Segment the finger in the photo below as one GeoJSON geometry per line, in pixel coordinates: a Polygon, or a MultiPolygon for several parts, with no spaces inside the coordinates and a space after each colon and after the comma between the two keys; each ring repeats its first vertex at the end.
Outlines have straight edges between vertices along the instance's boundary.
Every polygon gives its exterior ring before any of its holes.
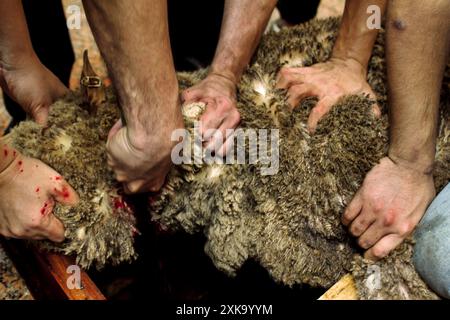
{"type": "Polygon", "coordinates": [[[29,239],[37,241],[39,241],[47,239],[46,237],[40,236],[32,236],[34,237],[30,237],[29,239]]]}
{"type": "Polygon", "coordinates": [[[186,89],[188,90],[183,91],[181,95],[181,99],[183,104],[185,103],[189,103],[196,102],[201,99],[202,95],[200,90],[190,89],[186,89]]]}
{"type": "Polygon", "coordinates": [[[403,242],[404,238],[396,234],[390,234],[385,236],[375,244],[375,245],[365,252],[364,256],[365,258],[373,261],[377,261],[385,257],[394,249],[403,242]]]}
{"type": "Polygon", "coordinates": [[[115,171],[115,177],[116,181],[117,181],[121,183],[126,183],[130,180],[128,176],[124,172],[120,171],[115,171]]]}
{"type": "MultiPolygon", "coordinates": [[[[154,192],[154,193],[158,192],[162,188],[165,183],[165,176],[163,176],[151,180],[146,182],[140,186],[136,193],[154,192]]],[[[129,189],[128,186],[124,186],[125,192],[127,194],[132,194],[129,189]]]]}
{"type": "Polygon", "coordinates": [[[349,230],[352,235],[356,237],[360,237],[363,233],[365,233],[368,228],[375,222],[376,218],[373,214],[371,214],[368,210],[363,208],[360,213],[353,221],[350,226],[349,230]]]}
{"type": "Polygon", "coordinates": [[[110,140],[123,126],[122,119],[118,120],[110,130],[108,136],[108,140],[110,140]]]}
{"type": "Polygon", "coordinates": [[[277,77],[276,84],[276,88],[279,89],[287,89],[293,85],[294,84],[299,84],[303,83],[303,76],[300,74],[294,74],[292,71],[293,68],[282,68],[279,73],[277,77]]]}
{"type": "Polygon", "coordinates": [[[221,114],[219,114],[218,109],[216,103],[208,103],[204,112],[200,119],[201,124],[200,125],[200,132],[202,136],[205,141],[209,140],[215,132],[214,129],[218,129],[224,120],[225,116],[221,114]]]}
{"type": "Polygon", "coordinates": [[[216,151],[219,151],[224,143],[229,136],[233,134],[235,128],[239,125],[240,119],[240,114],[235,108],[224,120],[219,127],[217,131],[210,139],[206,146],[208,148],[212,148],[216,151]],[[219,132],[220,134],[216,133],[219,132]]]}
{"type": "Polygon", "coordinates": [[[70,206],[74,206],[77,205],[79,201],[79,197],[75,190],[64,180],[61,180],[58,184],[57,182],[53,188],[54,189],[50,189],[50,195],[58,202],[64,205],[70,206]]]}
{"type": "Polygon", "coordinates": [[[288,97],[287,102],[292,108],[292,109],[299,105],[300,102],[307,97],[313,96],[317,96],[317,95],[314,90],[313,86],[312,86],[308,84],[301,84],[297,85],[294,85],[288,89],[288,97]]]}
{"type": "Polygon", "coordinates": [[[298,68],[291,68],[291,70],[290,71],[295,74],[308,75],[313,74],[318,72],[320,71],[316,69],[318,68],[312,67],[302,67],[298,68]]]}
{"type": "Polygon", "coordinates": [[[145,180],[140,179],[138,180],[133,181],[126,183],[125,191],[126,189],[127,194],[133,194],[146,191],[143,187],[145,186],[146,182],[145,180]]]}
{"type": "Polygon", "coordinates": [[[222,145],[217,151],[217,154],[222,157],[225,157],[228,153],[230,151],[233,149],[235,140],[235,136],[236,135],[232,134],[228,136],[226,140],[222,145]]]}
{"type": "Polygon", "coordinates": [[[359,189],[348,206],[347,207],[344,213],[341,218],[341,222],[346,226],[350,225],[351,222],[358,216],[362,209],[363,203],[360,189],[359,189]]]}
{"type": "Polygon", "coordinates": [[[323,116],[328,113],[331,108],[335,103],[336,101],[334,98],[326,97],[319,101],[313,109],[312,109],[307,122],[308,130],[312,133],[316,130],[317,126],[318,123],[323,116]]]}
{"type": "Polygon", "coordinates": [[[52,214],[51,214],[46,217],[47,221],[43,227],[44,229],[42,232],[42,236],[50,240],[51,241],[59,243],[65,240],[64,231],[64,227],[61,221],[58,219],[52,214]]]}
{"type": "Polygon", "coordinates": [[[40,125],[45,126],[47,125],[48,115],[49,109],[46,107],[39,107],[35,112],[34,111],[32,115],[36,123],[40,125]]]}
{"type": "Polygon", "coordinates": [[[222,125],[220,129],[224,134],[224,140],[225,140],[222,144],[216,151],[219,156],[224,157],[230,149],[234,144],[235,137],[234,133],[235,133],[234,129],[236,128],[240,121],[240,117],[238,114],[238,118],[237,118],[230,120],[230,122],[222,124],[222,125]]]}
{"type": "Polygon", "coordinates": [[[391,234],[391,229],[384,226],[377,221],[375,221],[363,234],[359,237],[358,242],[359,246],[364,249],[368,249],[372,247],[381,239],[385,236],[391,234]]]}
{"type": "Polygon", "coordinates": [[[375,103],[372,107],[372,111],[373,113],[376,118],[380,118],[381,116],[381,109],[377,103],[375,103]]]}

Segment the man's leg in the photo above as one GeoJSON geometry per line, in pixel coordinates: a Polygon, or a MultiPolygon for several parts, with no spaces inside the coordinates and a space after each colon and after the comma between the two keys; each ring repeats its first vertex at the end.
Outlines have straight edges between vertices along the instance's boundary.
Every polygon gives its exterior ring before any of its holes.
{"type": "Polygon", "coordinates": [[[450,299],[450,184],[448,184],[445,189],[441,192],[431,204],[419,225],[415,235],[416,245],[413,260],[416,269],[429,286],[437,293],[443,297],[450,299]]]}

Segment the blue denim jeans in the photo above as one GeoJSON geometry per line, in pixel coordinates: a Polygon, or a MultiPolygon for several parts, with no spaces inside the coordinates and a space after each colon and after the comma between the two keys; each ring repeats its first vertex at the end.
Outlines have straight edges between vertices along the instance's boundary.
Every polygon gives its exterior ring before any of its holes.
{"type": "Polygon", "coordinates": [[[415,234],[416,245],[413,260],[415,266],[417,270],[426,283],[438,294],[443,298],[450,299],[450,184],[448,184],[434,200],[427,210],[419,225],[415,234]]]}

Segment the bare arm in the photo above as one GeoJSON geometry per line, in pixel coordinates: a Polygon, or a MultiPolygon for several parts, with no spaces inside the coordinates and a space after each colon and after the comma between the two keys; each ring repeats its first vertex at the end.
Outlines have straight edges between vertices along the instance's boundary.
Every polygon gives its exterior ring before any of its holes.
{"type": "Polygon", "coordinates": [[[450,4],[447,0],[413,1],[390,1],[388,9],[387,48],[387,56],[390,116],[390,139],[389,156],[383,159],[368,174],[362,186],[348,207],[343,217],[344,224],[350,225],[350,233],[359,238],[358,243],[367,250],[366,257],[373,259],[383,258],[413,232],[435,194],[432,172],[435,152],[440,91],[444,70],[449,53],[450,37],[450,4]]]}
{"type": "Polygon", "coordinates": [[[441,82],[449,54],[450,44],[450,2],[443,0],[426,2],[412,1],[406,7],[402,1],[392,3],[388,16],[387,55],[390,111],[390,141],[389,156],[395,162],[403,163],[426,173],[431,173],[434,161],[441,82]],[[423,14],[423,9],[430,13],[428,17],[423,14]]]}
{"type": "Polygon", "coordinates": [[[387,0],[347,0],[338,36],[334,45],[332,57],[335,58],[348,60],[351,59],[359,63],[364,70],[367,71],[367,67],[378,32],[378,29],[368,29],[368,20],[369,16],[367,12],[367,8],[372,5],[378,6],[380,9],[380,13],[383,15],[385,11],[387,0]]]}
{"type": "MultiPolygon", "coordinates": [[[[387,0],[347,0],[339,32],[329,61],[309,67],[285,67],[279,73],[277,86],[288,90],[288,102],[293,109],[304,99],[310,96],[317,96],[319,100],[317,104],[312,110],[308,122],[309,131],[314,131],[319,121],[332,107],[344,95],[367,93],[375,100],[375,94],[367,82],[367,67],[378,32],[377,28],[371,30],[368,26],[369,15],[366,11],[371,4],[380,7],[380,14],[384,13],[387,0]]],[[[374,113],[379,115],[379,108],[374,105],[374,113]]]]}
{"type": "Polygon", "coordinates": [[[227,0],[225,3],[225,9],[220,38],[214,59],[211,68],[211,72],[222,75],[237,83],[245,68],[248,64],[258,44],[262,34],[275,7],[277,1],[273,0],[227,0]]]}
{"type": "Polygon", "coordinates": [[[112,0],[106,1],[84,0],[86,14],[98,45],[113,79],[124,115],[132,136],[146,139],[146,133],[151,134],[166,127],[167,123],[173,123],[180,120],[180,111],[178,107],[178,84],[176,78],[169,41],[166,0],[160,0],[148,1],[144,0],[128,1],[112,0]]]}
{"type": "Polygon", "coordinates": [[[0,20],[0,67],[7,67],[1,64],[9,65],[9,61],[15,59],[17,55],[22,54],[32,55],[34,53],[29,35],[21,0],[5,0],[0,2],[0,12],[2,12],[2,17],[0,20]]]}
{"type": "Polygon", "coordinates": [[[4,92],[19,104],[26,112],[32,116],[37,123],[42,124],[46,123],[50,106],[54,101],[67,93],[67,89],[56,76],[43,65],[35,53],[32,46],[21,1],[19,0],[6,0],[0,2],[0,12],[2,12],[2,17],[0,20],[0,85],[4,92]]]}
{"type": "Polygon", "coordinates": [[[172,131],[183,126],[179,101],[178,85],[172,59],[169,39],[167,15],[167,4],[165,0],[138,0],[132,1],[110,0],[106,1],[84,0],[87,16],[95,37],[109,70],[118,94],[119,102],[123,110],[126,123],[118,122],[111,132],[107,145],[109,164],[114,169],[118,180],[125,183],[126,190],[130,192],[157,190],[162,186],[171,164],[170,155],[173,144],[170,139],[172,131]]]}
{"type": "Polygon", "coordinates": [[[240,123],[240,116],[236,106],[236,87],[257,46],[273,10],[276,4],[276,0],[226,0],[225,9],[220,37],[216,53],[207,77],[197,85],[183,92],[183,99],[186,104],[198,101],[206,103],[207,107],[201,118],[201,132],[209,147],[213,149],[220,155],[225,154],[225,150],[227,134],[227,129],[233,129],[240,123]],[[219,134],[219,136],[213,136],[213,132],[219,134]]]}

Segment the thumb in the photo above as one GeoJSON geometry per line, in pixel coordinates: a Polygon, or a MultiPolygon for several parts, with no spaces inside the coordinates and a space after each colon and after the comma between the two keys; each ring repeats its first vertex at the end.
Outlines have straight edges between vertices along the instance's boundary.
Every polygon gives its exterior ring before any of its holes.
{"type": "Polygon", "coordinates": [[[110,140],[123,126],[122,119],[118,120],[110,130],[110,131],[108,135],[108,140],[110,140]]]}
{"type": "Polygon", "coordinates": [[[201,100],[201,94],[199,90],[196,90],[191,88],[182,92],[181,97],[182,103],[184,104],[188,103],[197,102],[200,98],[201,100]]]}
{"type": "Polygon", "coordinates": [[[51,241],[60,243],[60,242],[64,241],[65,237],[64,232],[64,227],[61,221],[52,214],[51,214],[47,216],[47,219],[49,219],[48,223],[46,225],[45,231],[42,235],[49,239],[51,241]]]}
{"type": "Polygon", "coordinates": [[[50,193],[53,198],[58,202],[64,205],[70,206],[74,206],[78,204],[79,200],[79,197],[76,192],[66,181],[62,180],[61,183],[57,184],[51,191],[50,193]]]}

